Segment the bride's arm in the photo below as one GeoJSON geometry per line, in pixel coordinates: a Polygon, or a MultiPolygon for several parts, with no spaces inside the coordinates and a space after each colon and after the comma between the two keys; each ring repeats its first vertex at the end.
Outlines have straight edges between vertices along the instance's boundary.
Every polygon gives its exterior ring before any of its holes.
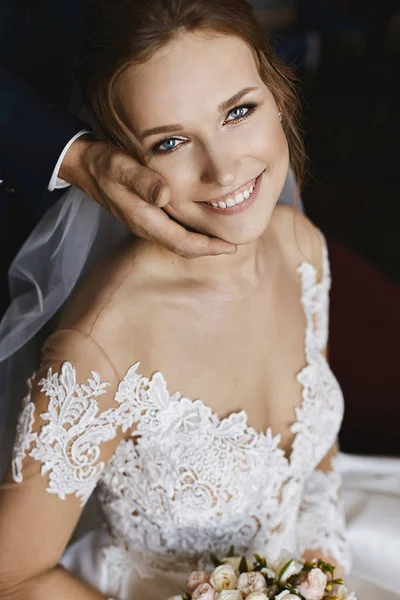
{"type": "Polygon", "coordinates": [[[60,355],[70,362],[50,360],[33,381],[31,392],[25,400],[19,420],[11,465],[0,486],[0,598],[12,600],[38,600],[55,598],[59,600],[101,600],[107,598],[103,594],[76,578],[58,564],[76,525],[84,505],[96,485],[104,466],[111,457],[123,435],[121,424],[126,426],[126,414],[115,399],[118,380],[115,370],[103,351],[90,338],[73,331],[73,343],[62,343],[60,355]]]}
{"type": "Polygon", "coordinates": [[[338,468],[337,459],[338,449],[336,443],[330,450],[315,470],[308,476],[304,487],[298,522],[298,539],[301,553],[305,559],[320,558],[336,566],[335,577],[341,577],[350,570],[350,561],[349,550],[346,535],[346,526],[344,510],[341,494],[341,487],[342,479],[338,468]]]}

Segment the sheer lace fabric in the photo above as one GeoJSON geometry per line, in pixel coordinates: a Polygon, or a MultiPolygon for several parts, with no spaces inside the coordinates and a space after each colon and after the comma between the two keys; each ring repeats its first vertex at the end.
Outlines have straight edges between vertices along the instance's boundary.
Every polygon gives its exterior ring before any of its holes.
{"type": "Polygon", "coordinates": [[[318,549],[329,554],[344,566],[349,567],[343,512],[340,496],[340,477],[334,460],[328,473],[318,470],[318,465],[334,444],[343,417],[343,398],[339,387],[322,353],[328,338],[328,304],[330,280],[327,252],[324,246],[322,279],[318,283],[315,267],[305,262],[298,269],[302,284],[302,302],[306,316],[305,347],[307,364],[297,377],[303,389],[302,403],[291,430],[295,435],[290,457],[286,457],[280,445],[280,436],[270,431],[258,432],[247,424],[247,415],[243,410],[220,420],[200,399],[195,401],[169,392],[164,376],[158,372],[150,379],[141,375],[139,362],[131,367],[116,388],[114,407],[100,412],[97,398],[105,392],[108,383],[95,370],[87,383],[77,383],[74,366],[64,363],[60,375],[51,371],[39,383],[49,400],[48,411],[40,416],[46,423],[38,433],[32,433],[34,409],[28,395],[20,417],[13,459],[14,480],[22,481],[22,459],[28,454],[42,463],[42,472],[50,474],[48,491],[64,499],[67,494],[76,494],[84,504],[96,485],[113,542],[105,551],[113,578],[124,578],[127,563],[143,569],[185,570],[202,566],[211,551],[224,555],[232,543],[238,552],[249,553],[256,551],[276,555],[282,547],[295,551],[318,549]],[[107,465],[99,459],[101,445],[116,436],[117,429],[130,430],[135,426],[132,435],[120,441],[107,465]]]}

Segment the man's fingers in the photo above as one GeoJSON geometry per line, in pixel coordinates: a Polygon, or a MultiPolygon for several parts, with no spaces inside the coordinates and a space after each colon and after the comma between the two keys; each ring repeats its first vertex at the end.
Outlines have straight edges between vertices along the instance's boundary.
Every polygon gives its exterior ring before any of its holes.
{"type": "Polygon", "coordinates": [[[171,201],[171,192],[163,177],[158,173],[140,164],[128,156],[118,152],[112,156],[110,166],[112,176],[108,178],[110,187],[107,191],[100,185],[103,202],[99,200],[108,210],[122,221],[137,235],[152,240],[162,246],[184,257],[195,257],[226,254],[233,254],[238,250],[236,246],[217,238],[212,238],[201,234],[189,232],[183,227],[169,218],[167,214],[161,209],[171,201]]]}
{"type": "Polygon", "coordinates": [[[161,175],[150,169],[136,162],[131,158],[124,165],[120,183],[144,201],[154,206],[164,207],[170,200],[170,189],[161,175]]]}
{"type": "MultiPolygon", "coordinates": [[[[237,246],[220,239],[219,238],[209,237],[205,235],[186,231],[179,225],[175,224],[183,231],[182,236],[177,239],[174,243],[174,251],[182,256],[186,258],[197,258],[203,256],[214,256],[226,254],[235,254],[237,251],[237,246]]],[[[166,244],[169,242],[166,239],[166,244]]]]}
{"type": "Polygon", "coordinates": [[[229,243],[217,238],[212,238],[202,234],[189,232],[185,230],[182,226],[170,219],[167,214],[157,208],[146,207],[147,210],[143,210],[141,216],[140,225],[155,242],[181,256],[187,258],[194,258],[204,256],[227,254],[234,254],[237,250],[237,246],[229,243]]]}

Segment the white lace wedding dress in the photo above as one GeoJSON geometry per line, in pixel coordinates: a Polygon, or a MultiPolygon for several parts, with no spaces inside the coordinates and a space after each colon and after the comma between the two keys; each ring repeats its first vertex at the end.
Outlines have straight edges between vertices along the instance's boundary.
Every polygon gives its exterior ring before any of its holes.
{"type": "MultiPolygon", "coordinates": [[[[307,549],[318,549],[331,556],[349,570],[350,564],[343,505],[340,490],[342,478],[335,458],[328,473],[315,468],[335,442],[343,415],[343,400],[340,388],[322,353],[327,341],[327,315],[330,278],[327,254],[324,250],[324,277],[317,283],[315,268],[304,262],[299,269],[302,285],[302,301],[307,321],[305,344],[307,364],[297,377],[303,388],[302,406],[297,410],[291,430],[295,435],[290,457],[286,457],[280,445],[280,437],[270,430],[259,432],[247,425],[247,413],[240,411],[220,420],[201,400],[192,400],[170,392],[162,373],[156,373],[150,380],[141,375],[139,363],[131,367],[117,387],[114,406],[100,413],[98,401],[107,388],[100,369],[87,381],[78,381],[74,366],[66,361],[59,373],[50,372],[39,384],[49,399],[48,412],[41,416],[48,423],[38,432],[32,433],[34,407],[28,394],[20,416],[12,463],[15,482],[23,481],[22,462],[26,453],[42,463],[42,472],[50,474],[48,492],[63,498],[74,493],[84,504],[95,489],[105,517],[105,525],[88,533],[68,548],[61,561],[64,566],[111,597],[121,600],[159,600],[179,593],[188,571],[208,565],[210,551],[222,556],[234,545],[237,553],[262,553],[274,558],[283,547],[298,554],[307,549]],[[135,423],[137,428],[129,439],[122,439],[108,464],[99,462],[100,445],[115,437],[118,426],[127,432],[135,423]]],[[[351,581],[360,600],[391,599],[399,596],[354,577],[351,581]]]]}

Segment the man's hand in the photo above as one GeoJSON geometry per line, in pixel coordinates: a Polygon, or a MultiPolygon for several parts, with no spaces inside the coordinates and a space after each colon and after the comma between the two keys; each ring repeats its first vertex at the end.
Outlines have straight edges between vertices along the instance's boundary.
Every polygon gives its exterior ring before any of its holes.
{"type": "Polygon", "coordinates": [[[182,226],[174,222],[162,209],[171,200],[170,191],[161,175],[143,166],[122,151],[103,141],[80,137],[72,144],[63,161],[59,174],[61,178],[82,190],[127,226],[135,235],[152,241],[186,258],[192,258],[209,255],[234,254],[237,247],[220,239],[186,231],[182,226]]]}

